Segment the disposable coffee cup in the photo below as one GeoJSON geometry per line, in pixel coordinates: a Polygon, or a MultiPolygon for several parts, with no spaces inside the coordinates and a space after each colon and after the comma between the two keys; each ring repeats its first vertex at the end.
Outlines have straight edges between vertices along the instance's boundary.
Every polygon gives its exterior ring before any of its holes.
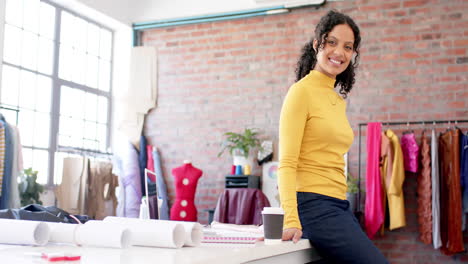
{"type": "Polygon", "coordinates": [[[279,244],[282,240],[284,213],[283,209],[279,207],[264,207],[262,213],[264,232],[264,243],[267,245],[279,244]]]}

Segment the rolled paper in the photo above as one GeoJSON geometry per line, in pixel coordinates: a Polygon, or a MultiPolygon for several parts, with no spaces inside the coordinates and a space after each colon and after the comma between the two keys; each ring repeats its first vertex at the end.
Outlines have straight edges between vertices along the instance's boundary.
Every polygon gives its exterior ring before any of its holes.
{"type": "Polygon", "coordinates": [[[46,223],[37,221],[22,220],[6,219],[0,219],[0,243],[8,244],[23,245],[35,245],[40,246],[44,245],[49,241],[50,235],[50,231],[49,227],[46,223]]]}
{"type": "Polygon", "coordinates": [[[109,216],[104,219],[104,222],[112,223],[116,223],[127,228],[131,231],[131,245],[173,248],[179,248],[183,246],[185,238],[185,228],[179,223],[172,221],[156,221],[152,220],[131,218],[115,217],[109,216]]]}
{"type": "Polygon", "coordinates": [[[50,242],[59,243],[69,243],[74,244],[76,243],[75,238],[75,233],[79,226],[78,224],[59,223],[55,223],[49,222],[46,224],[49,226],[50,230],[50,242]]]}
{"type": "Polygon", "coordinates": [[[231,175],[235,175],[236,171],[236,165],[232,165],[231,170],[231,175]]]}
{"type": "MultiPolygon", "coordinates": [[[[150,219],[146,220],[142,219],[126,218],[122,218],[128,221],[137,222],[141,223],[147,221],[151,223],[155,223],[157,225],[162,225],[162,223],[168,223],[173,225],[178,224],[182,225],[184,229],[184,233],[185,237],[183,242],[183,246],[200,246],[203,236],[203,230],[202,225],[196,222],[173,221],[167,220],[158,220],[150,219]]],[[[118,217],[107,216],[104,220],[105,221],[115,222],[119,222],[118,217]]]]}
{"type": "Polygon", "coordinates": [[[101,247],[122,248],[126,248],[131,245],[131,232],[126,228],[120,225],[115,223],[111,223],[100,221],[89,221],[84,224],[80,225],[76,231],[75,236],[75,240],[78,245],[89,246],[101,247]]]}

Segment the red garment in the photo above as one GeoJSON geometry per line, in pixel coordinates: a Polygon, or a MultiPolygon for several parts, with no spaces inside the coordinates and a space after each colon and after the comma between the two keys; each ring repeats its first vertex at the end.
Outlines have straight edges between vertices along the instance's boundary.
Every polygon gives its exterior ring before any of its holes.
{"type": "Polygon", "coordinates": [[[262,217],[261,212],[264,207],[269,207],[270,205],[268,199],[261,190],[252,188],[241,188],[235,189],[225,189],[219,198],[217,204],[214,214],[213,220],[218,222],[242,225],[262,225],[262,217]]]}
{"type": "Polygon", "coordinates": [[[197,210],[194,203],[194,198],[198,181],[201,176],[203,172],[199,169],[193,166],[189,163],[173,169],[172,173],[175,178],[176,199],[171,209],[170,216],[170,220],[185,221],[197,221],[197,210]]]}
{"type": "Polygon", "coordinates": [[[371,239],[374,237],[383,223],[384,219],[383,198],[383,194],[379,158],[380,160],[381,134],[381,123],[369,123],[367,129],[367,152],[366,187],[365,214],[365,226],[367,234],[371,239]]]}
{"type": "MultiPolygon", "coordinates": [[[[153,146],[149,145],[147,145],[147,169],[153,172],[155,172],[154,162],[152,150],[153,148],[153,146]]],[[[149,179],[153,182],[156,182],[156,178],[153,174],[149,173],[148,174],[149,179]]]]}
{"type": "Polygon", "coordinates": [[[462,229],[462,207],[461,194],[460,171],[459,131],[458,129],[456,130],[449,131],[440,136],[439,141],[440,171],[440,182],[441,192],[440,194],[441,202],[440,206],[441,210],[441,235],[442,245],[441,250],[444,254],[449,255],[462,252],[464,251],[464,247],[462,229]]]}
{"type": "Polygon", "coordinates": [[[420,172],[417,179],[417,192],[418,196],[417,198],[418,210],[417,210],[420,238],[423,243],[428,244],[432,244],[432,190],[431,165],[430,148],[424,131],[421,138],[421,145],[420,149],[421,153],[421,165],[420,172]]]}

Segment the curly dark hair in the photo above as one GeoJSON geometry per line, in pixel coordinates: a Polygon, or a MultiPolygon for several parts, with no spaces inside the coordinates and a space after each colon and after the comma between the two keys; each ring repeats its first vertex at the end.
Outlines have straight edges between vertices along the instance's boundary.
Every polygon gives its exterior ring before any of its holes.
{"type": "Polygon", "coordinates": [[[330,31],[337,25],[346,24],[350,26],[354,34],[355,40],[353,46],[353,48],[356,53],[354,61],[349,64],[345,71],[344,71],[336,77],[335,87],[339,85],[341,87],[339,92],[345,99],[348,93],[350,92],[355,81],[355,70],[358,65],[359,51],[359,47],[361,39],[360,31],[357,25],[350,17],[335,10],[330,10],[326,15],[321,18],[315,29],[315,35],[302,49],[300,58],[297,64],[296,73],[296,82],[298,81],[308,74],[315,66],[317,61],[316,54],[313,45],[314,39],[316,39],[318,43],[317,47],[319,49],[323,48],[324,42],[327,38],[330,31]]]}

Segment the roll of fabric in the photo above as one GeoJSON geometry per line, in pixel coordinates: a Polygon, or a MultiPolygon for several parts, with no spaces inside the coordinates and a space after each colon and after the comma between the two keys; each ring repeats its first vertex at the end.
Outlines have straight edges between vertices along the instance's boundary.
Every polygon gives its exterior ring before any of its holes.
{"type": "Polygon", "coordinates": [[[0,219],[0,243],[6,244],[27,245],[31,245],[42,246],[46,244],[49,240],[50,236],[50,231],[49,227],[46,223],[37,221],[18,220],[6,219],[0,219]]]}

